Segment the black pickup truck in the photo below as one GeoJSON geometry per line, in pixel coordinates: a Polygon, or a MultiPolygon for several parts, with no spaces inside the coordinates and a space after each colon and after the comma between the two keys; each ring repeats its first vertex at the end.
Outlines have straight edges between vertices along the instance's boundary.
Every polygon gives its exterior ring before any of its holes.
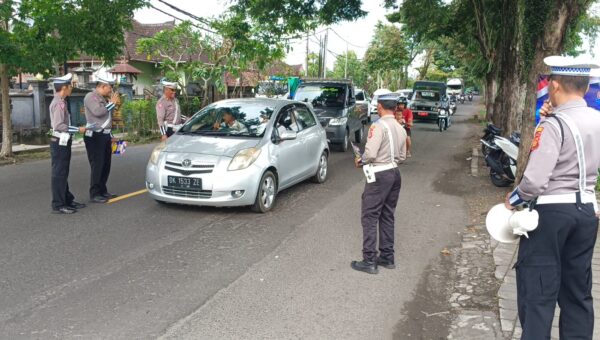
{"type": "Polygon", "coordinates": [[[344,152],[348,150],[351,137],[359,144],[364,138],[365,126],[368,121],[368,108],[363,104],[357,104],[353,86],[351,80],[339,79],[303,79],[295,93],[294,100],[310,103],[326,132],[328,141],[340,151],[344,152]]]}
{"type": "Polygon", "coordinates": [[[424,120],[437,121],[440,109],[448,110],[449,103],[446,94],[446,84],[442,82],[426,81],[418,81],[414,83],[413,91],[413,95],[410,108],[413,112],[414,120],[424,120]]]}

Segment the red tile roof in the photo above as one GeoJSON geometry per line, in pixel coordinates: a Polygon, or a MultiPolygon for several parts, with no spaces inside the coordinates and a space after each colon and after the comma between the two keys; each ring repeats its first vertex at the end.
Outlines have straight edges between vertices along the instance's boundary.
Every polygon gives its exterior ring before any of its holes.
{"type": "Polygon", "coordinates": [[[108,72],[115,74],[139,74],[143,72],[141,71],[127,63],[120,63],[108,70],[108,72]]]}

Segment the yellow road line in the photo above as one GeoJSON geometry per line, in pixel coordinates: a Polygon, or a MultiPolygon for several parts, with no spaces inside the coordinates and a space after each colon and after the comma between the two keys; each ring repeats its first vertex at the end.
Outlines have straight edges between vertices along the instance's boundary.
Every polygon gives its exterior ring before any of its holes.
{"type": "Polygon", "coordinates": [[[117,202],[134,196],[140,195],[147,192],[148,190],[149,189],[145,189],[119,196],[115,198],[111,199],[107,202],[108,204],[117,202]]]}

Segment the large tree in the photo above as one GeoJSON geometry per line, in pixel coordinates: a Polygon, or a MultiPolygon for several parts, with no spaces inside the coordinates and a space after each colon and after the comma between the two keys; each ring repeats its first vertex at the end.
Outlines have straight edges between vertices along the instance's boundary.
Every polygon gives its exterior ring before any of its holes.
{"type": "Polygon", "coordinates": [[[543,62],[544,57],[563,53],[567,47],[573,48],[574,35],[578,35],[577,29],[581,29],[581,20],[585,19],[587,10],[594,0],[522,0],[523,12],[523,27],[522,52],[520,57],[523,63],[523,76],[526,92],[523,112],[521,117],[522,125],[521,129],[522,137],[519,151],[517,180],[521,178],[528,161],[530,148],[534,134],[535,118],[535,108],[537,97],[536,91],[539,75],[546,73],[547,69],[543,62]]]}
{"type": "Polygon", "coordinates": [[[392,24],[385,24],[378,22],[375,28],[374,36],[365,54],[364,61],[367,71],[376,77],[380,80],[378,86],[388,86],[396,88],[400,88],[403,82],[402,77],[405,73],[405,66],[409,64],[410,55],[406,49],[407,43],[405,39],[407,36],[403,34],[400,28],[392,24]]]}
{"type": "Polygon", "coordinates": [[[107,1],[85,0],[66,0],[62,1],[48,0],[3,0],[0,4],[0,80],[2,88],[2,147],[0,154],[3,158],[12,156],[12,129],[9,99],[9,77],[20,72],[50,74],[55,65],[60,64],[83,53],[95,56],[110,63],[121,53],[124,45],[124,29],[130,27],[134,10],[146,5],[144,0],[119,0],[107,1]]]}
{"type": "Polygon", "coordinates": [[[350,50],[349,51],[337,56],[335,61],[333,70],[331,73],[331,77],[336,78],[347,78],[352,79],[354,84],[359,87],[363,88],[366,84],[367,80],[367,74],[363,62],[359,60],[355,52],[350,50]]]}

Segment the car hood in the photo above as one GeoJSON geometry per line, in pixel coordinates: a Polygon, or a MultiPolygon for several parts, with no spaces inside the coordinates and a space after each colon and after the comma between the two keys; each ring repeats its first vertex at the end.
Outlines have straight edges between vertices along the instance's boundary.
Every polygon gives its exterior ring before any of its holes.
{"type": "Polygon", "coordinates": [[[435,101],[421,100],[414,100],[411,103],[414,105],[427,106],[436,106],[436,104],[439,105],[439,102],[435,101]]]}
{"type": "Polygon", "coordinates": [[[256,147],[261,140],[253,138],[251,139],[239,137],[203,136],[172,135],[169,139],[167,145],[164,151],[170,153],[189,153],[233,157],[239,151],[247,148],[256,147]]]}
{"type": "Polygon", "coordinates": [[[317,107],[319,108],[314,108],[314,111],[316,115],[320,118],[324,118],[329,117],[333,118],[343,116],[344,112],[344,108],[329,108],[317,107]]]}

